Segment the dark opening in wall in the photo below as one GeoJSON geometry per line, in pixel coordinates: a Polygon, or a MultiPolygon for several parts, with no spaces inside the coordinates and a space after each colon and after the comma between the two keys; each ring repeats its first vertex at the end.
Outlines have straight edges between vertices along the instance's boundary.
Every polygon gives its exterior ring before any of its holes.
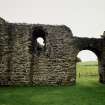
{"type": "Polygon", "coordinates": [[[32,35],[32,52],[35,54],[39,55],[45,51],[46,42],[45,35],[46,37],[46,33],[43,29],[43,27],[39,27],[41,26],[37,27],[34,27],[32,35]]]}

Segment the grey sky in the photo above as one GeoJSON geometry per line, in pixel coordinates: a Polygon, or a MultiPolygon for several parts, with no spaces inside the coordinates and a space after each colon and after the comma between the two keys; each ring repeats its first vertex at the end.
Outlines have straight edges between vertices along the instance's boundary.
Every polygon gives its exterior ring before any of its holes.
{"type": "MultiPolygon", "coordinates": [[[[10,22],[23,22],[32,23],[51,24],[64,24],[71,28],[73,33],[75,36],[86,37],[100,37],[100,33],[101,35],[105,29],[105,0],[0,0],[0,16],[10,22]]],[[[86,55],[89,56],[90,54],[86,55]]]]}

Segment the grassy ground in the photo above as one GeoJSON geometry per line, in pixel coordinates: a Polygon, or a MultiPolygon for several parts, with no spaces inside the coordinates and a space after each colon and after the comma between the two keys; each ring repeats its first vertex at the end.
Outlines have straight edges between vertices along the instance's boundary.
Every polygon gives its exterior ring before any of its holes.
{"type": "MultiPolygon", "coordinates": [[[[105,85],[98,83],[98,77],[96,76],[90,77],[92,76],[86,77],[82,76],[84,77],[77,78],[77,84],[74,86],[65,86],[53,87],[49,86],[37,87],[0,87],[0,105],[105,105],[105,85]]],[[[79,73],[81,69],[82,74],[83,72],[84,74],[84,70],[88,70],[83,67],[81,67],[81,64],[78,64],[78,71],[79,73]]],[[[98,68],[94,66],[93,65],[92,69],[90,65],[89,71],[91,68],[91,71],[97,72],[98,71],[93,69],[97,68],[96,69],[98,68]]]]}
{"type": "MultiPolygon", "coordinates": [[[[77,64],[77,76],[78,78],[79,74],[83,76],[81,77],[86,76],[84,77],[91,75],[96,75],[98,79],[98,63],[94,61],[89,61],[87,62],[82,62],[81,64],[81,62],[77,64]]],[[[94,76],[89,77],[92,78],[94,76]]],[[[87,77],[87,79],[88,79],[88,78],[87,77]]]]}

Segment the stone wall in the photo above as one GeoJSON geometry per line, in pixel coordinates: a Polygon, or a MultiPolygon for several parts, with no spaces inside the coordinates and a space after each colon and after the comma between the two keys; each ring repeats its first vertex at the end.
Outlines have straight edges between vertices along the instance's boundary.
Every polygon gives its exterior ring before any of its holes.
{"type": "Polygon", "coordinates": [[[100,82],[105,83],[105,45],[104,41],[105,42],[104,38],[97,39],[93,38],[85,38],[73,37],[71,30],[66,26],[62,25],[60,26],[37,24],[27,24],[13,23],[9,23],[4,20],[0,17],[0,85],[70,85],[75,84],[76,80],[76,58],[79,51],[86,49],[93,51],[97,56],[99,60],[99,66],[100,82]],[[45,45],[43,46],[39,45],[36,39],[40,37],[42,37],[44,41],[45,45]]]}

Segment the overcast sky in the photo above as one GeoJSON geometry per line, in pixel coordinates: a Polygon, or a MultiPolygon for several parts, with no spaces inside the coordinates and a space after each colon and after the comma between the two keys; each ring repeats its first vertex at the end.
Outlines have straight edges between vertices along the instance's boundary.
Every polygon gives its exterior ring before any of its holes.
{"type": "MultiPolygon", "coordinates": [[[[100,37],[101,34],[102,36],[104,29],[105,31],[105,0],[0,0],[0,16],[10,22],[19,22],[32,23],[51,24],[56,24],[61,25],[59,24],[64,24],[71,28],[72,31],[74,36],[87,37],[100,37]]],[[[93,57],[90,52],[85,51],[87,56],[88,56],[88,60],[95,60],[96,58],[96,56],[93,57]]],[[[84,59],[84,54],[79,54],[82,59],[84,59]]]]}

